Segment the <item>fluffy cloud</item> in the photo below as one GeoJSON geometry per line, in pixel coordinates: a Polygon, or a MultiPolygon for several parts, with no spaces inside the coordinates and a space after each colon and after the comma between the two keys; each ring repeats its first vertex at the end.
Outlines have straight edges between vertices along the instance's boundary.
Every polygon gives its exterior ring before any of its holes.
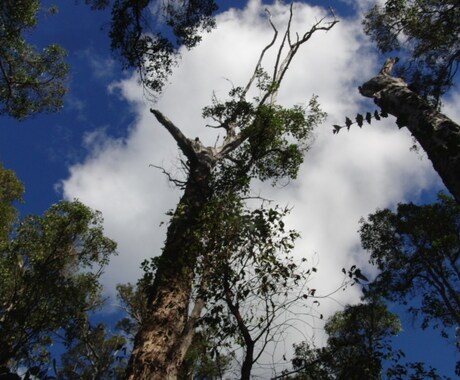
{"type": "MultiPolygon", "coordinates": [[[[283,188],[261,187],[258,191],[280,204],[294,206],[288,222],[302,233],[302,238],[295,250],[296,256],[316,260],[319,272],[311,284],[324,294],[337,287],[341,280],[341,268],[354,264],[365,265],[366,259],[359,248],[358,221],[378,207],[387,207],[410,198],[417,198],[422,190],[434,185],[440,186],[429,161],[410,151],[412,141],[408,133],[395,127],[391,120],[333,135],[331,124],[342,124],[346,115],[351,116],[358,111],[375,109],[370,102],[364,103],[357,90],[357,86],[372,77],[379,69],[362,33],[359,19],[342,21],[327,33],[317,32],[295,59],[280,91],[279,101],[284,104],[306,103],[313,93],[318,95],[322,107],[329,115],[328,121],[315,132],[315,140],[297,180],[283,188]]],[[[181,193],[169,185],[164,175],[148,164],[161,166],[177,177],[182,176],[176,144],[149,112],[149,107],[134,77],[112,85],[132,104],[137,116],[126,139],[114,139],[98,130],[84,140],[91,153],[83,163],[70,167],[70,176],[62,183],[65,197],[71,199],[75,197],[104,213],[106,232],[119,242],[119,256],[113,259],[103,280],[109,291],[119,282],[135,281],[140,274],[139,265],[143,259],[159,254],[165,237],[165,227],[159,227],[161,222],[167,220],[164,212],[174,207],[181,193]]],[[[210,103],[211,96],[224,97],[232,85],[245,85],[254,68],[261,50],[273,38],[264,8],[259,1],[251,1],[245,10],[230,10],[218,17],[218,28],[204,38],[199,47],[189,52],[184,51],[182,60],[163,96],[155,106],[171,119],[189,137],[199,136],[206,143],[212,145],[218,136],[206,127],[201,115],[201,108],[210,103]]],[[[318,20],[327,15],[328,11],[321,8],[296,4],[292,31],[306,31],[318,20]]],[[[323,314],[327,315],[346,303],[358,301],[359,293],[353,290],[338,294],[336,301],[325,305],[323,314]]],[[[282,31],[289,14],[289,8],[279,3],[269,8],[274,22],[282,31]]],[[[266,68],[270,70],[270,60],[274,57],[269,55],[266,68]]]]}

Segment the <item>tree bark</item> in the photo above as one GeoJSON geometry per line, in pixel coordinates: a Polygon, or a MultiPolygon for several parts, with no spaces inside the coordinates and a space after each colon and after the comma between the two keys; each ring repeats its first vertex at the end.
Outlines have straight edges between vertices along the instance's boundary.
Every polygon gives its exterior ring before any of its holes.
{"type": "Polygon", "coordinates": [[[199,299],[190,317],[189,310],[194,274],[199,247],[195,231],[199,227],[198,222],[200,214],[212,195],[212,190],[209,185],[212,169],[216,161],[210,151],[198,142],[189,140],[167,119],[157,111],[152,111],[160,122],[164,125],[177,141],[179,146],[188,159],[189,174],[184,193],[171,220],[168,230],[166,240],[149,296],[149,315],[142,324],[135,338],[134,347],[128,366],[125,378],[129,380],[175,380],[194,333],[194,323],[199,318],[203,303],[199,299]]]}
{"type": "Polygon", "coordinates": [[[423,98],[410,89],[403,79],[392,77],[391,72],[393,65],[397,62],[397,58],[389,58],[378,75],[362,85],[359,90],[363,96],[373,98],[375,103],[385,112],[396,117],[396,123],[401,128],[406,126],[422,147],[446,186],[459,204],[460,202],[460,126],[443,114],[439,112],[423,98]]]}

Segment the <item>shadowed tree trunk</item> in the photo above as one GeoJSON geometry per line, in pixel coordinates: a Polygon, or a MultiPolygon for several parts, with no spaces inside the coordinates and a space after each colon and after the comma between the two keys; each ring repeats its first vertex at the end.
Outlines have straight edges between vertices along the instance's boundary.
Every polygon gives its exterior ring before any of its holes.
{"type": "Polygon", "coordinates": [[[373,98],[375,103],[385,112],[396,117],[397,124],[400,128],[407,127],[413,136],[423,148],[446,186],[459,204],[460,202],[460,126],[434,108],[423,98],[411,90],[403,79],[391,77],[391,71],[398,58],[389,58],[378,75],[362,85],[359,90],[363,96],[373,98]]]}
{"type": "Polygon", "coordinates": [[[192,141],[186,138],[177,127],[156,110],[152,110],[158,121],[169,131],[188,160],[189,166],[189,174],[184,193],[169,226],[165,244],[150,294],[149,303],[150,312],[136,337],[127,375],[127,379],[146,379],[157,380],[175,379],[193,336],[193,328],[203,306],[201,302],[197,302],[190,317],[189,308],[194,274],[199,244],[195,233],[199,225],[198,221],[200,213],[212,195],[212,190],[209,186],[211,172],[216,160],[210,149],[206,149],[197,141],[192,141]]]}

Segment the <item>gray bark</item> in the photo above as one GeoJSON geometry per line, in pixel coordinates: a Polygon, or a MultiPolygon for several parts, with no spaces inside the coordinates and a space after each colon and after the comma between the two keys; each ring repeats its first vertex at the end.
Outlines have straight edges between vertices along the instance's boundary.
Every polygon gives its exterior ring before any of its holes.
{"type": "Polygon", "coordinates": [[[409,88],[406,82],[402,79],[391,76],[393,65],[397,62],[397,58],[389,58],[378,75],[362,85],[359,90],[363,96],[371,98],[383,111],[396,117],[396,123],[400,128],[406,127],[426,152],[428,157],[447,188],[459,204],[460,202],[460,126],[445,115],[439,112],[423,98],[409,88]]]}

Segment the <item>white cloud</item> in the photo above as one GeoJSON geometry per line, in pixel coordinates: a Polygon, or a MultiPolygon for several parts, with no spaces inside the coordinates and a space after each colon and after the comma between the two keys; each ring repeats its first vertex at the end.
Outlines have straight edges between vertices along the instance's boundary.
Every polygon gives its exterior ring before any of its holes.
{"type": "MultiPolygon", "coordinates": [[[[352,264],[365,265],[365,256],[359,253],[358,219],[380,207],[387,207],[411,197],[417,197],[420,191],[434,184],[437,179],[429,162],[410,152],[411,138],[404,130],[398,130],[391,120],[333,135],[332,124],[342,124],[345,117],[367,109],[373,110],[374,106],[360,97],[356,87],[377,73],[376,58],[370,54],[358,20],[343,20],[328,33],[318,32],[297,56],[279,94],[279,101],[285,104],[306,103],[312,94],[317,94],[322,107],[329,115],[328,121],[317,130],[315,143],[307,155],[298,179],[283,189],[263,187],[263,194],[279,203],[294,206],[289,222],[302,233],[302,239],[296,248],[296,255],[309,258],[316,254],[319,272],[313,283],[320,293],[326,293],[340,282],[341,267],[349,268],[352,264]]],[[[99,132],[86,136],[92,154],[82,163],[70,168],[71,176],[62,183],[66,199],[76,197],[104,214],[107,233],[119,242],[119,256],[113,260],[104,279],[106,286],[112,290],[117,282],[137,281],[140,261],[160,253],[166,230],[158,225],[166,219],[165,212],[177,203],[181,192],[171,188],[163,174],[148,164],[162,165],[173,174],[180,175],[176,144],[150,113],[135,78],[120,81],[116,86],[137,111],[137,117],[126,140],[115,140],[99,132]]],[[[245,85],[261,50],[273,37],[260,1],[251,1],[245,10],[231,10],[218,17],[218,28],[204,38],[199,47],[189,52],[183,52],[183,58],[163,96],[155,106],[171,119],[189,137],[199,136],[202,141],[212,145],[217,135],[205,128],[201,115],[202,106],[209,105],[213,90],[218,97],[224,97],[231,86],[226,78],[236,85],[245,85]]],[[[293,31],[304,31],[326,14],[326,10],[298,4],[295,9],[293,31]]],[[[288,14],[288,7],[279,3],[271,8],[274,23],[282,30],[288,14]]],[[[339,303],[356,302],[360,296],[356,290],[337,295],[339,303]]],[[[340,307],[332,301],[324,309],[325,316],[340,307]]]]}

